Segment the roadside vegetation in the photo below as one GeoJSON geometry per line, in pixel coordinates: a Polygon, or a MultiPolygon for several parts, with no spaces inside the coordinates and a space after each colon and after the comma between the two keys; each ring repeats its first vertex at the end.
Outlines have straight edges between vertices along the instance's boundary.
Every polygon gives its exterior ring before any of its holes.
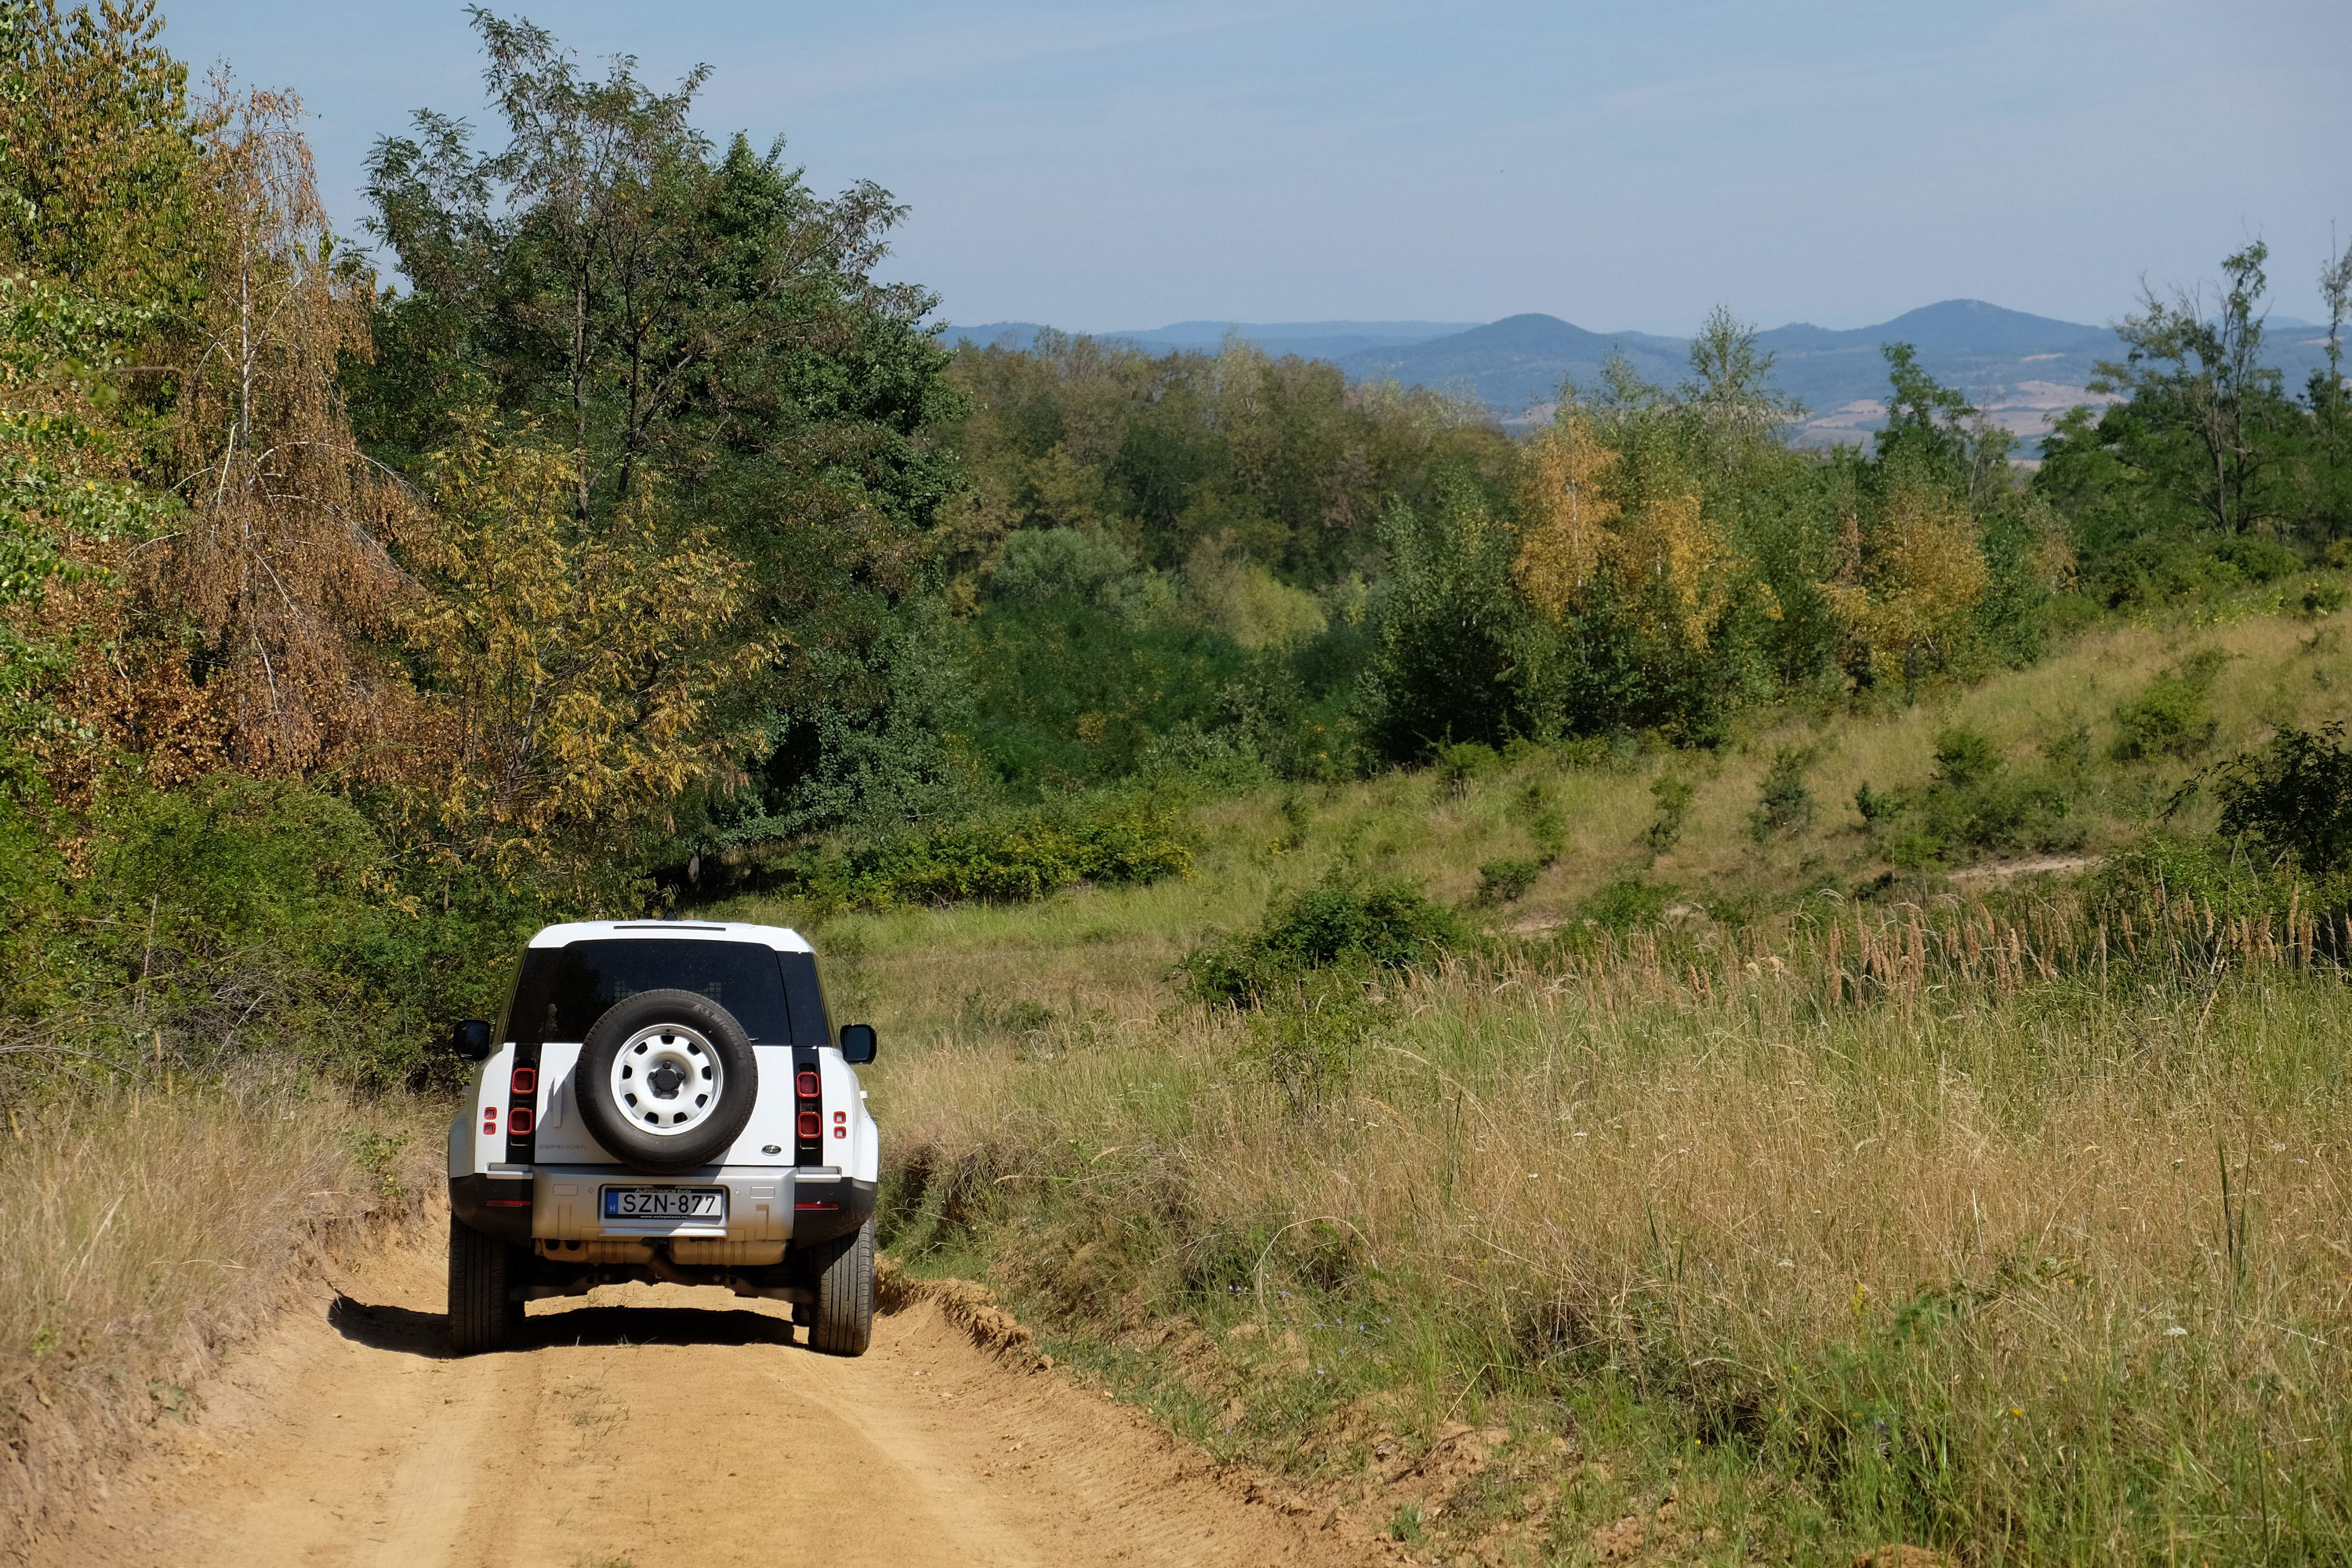
{"type": "MultiPolygon", "coordinates": [[[[1087,1366],[1203,1443],[1346,1496],[1402,1540],[1527,1558],[1835,1557],[1901,1541],[1975,1561],[2346,1556],[2340,998],[2352,924],[2350,423],[2338,362],[2298,388],[2263,367],[2263,247],[2226,258],[2212,290],[2149,296],[2118,325],[2127,352],[2034,458],[1891,344],[1885,430],[1866,448],[1802,453],[1750,329],[1719,310],[1671,388],[1613,369],[1520,438],[1468,404],[1247,349],[1156,356],[1077,339],[945,353],[920,287],[887,281],[888,193],[812,191],[783,149],[694,130],[701,74],[658,88],[622,58],[596,76],[531,24],[476,16],[492,112],[478,126],[428,109],[375,145],[363,235],[330,229],[291,93],[186,75],[151,7],[0,9],[0,1098],[1,1403],[19,1517],[57,1496],[58,1455],[183,1411],[194,1374],[342,1224],[404,1213],[449,1066],[432,1047],[454,1019],[496,1013],[513,942],[550,919],[698,909],[792,920],[821,935],[848,1002],[886,1024],[891,1242],[915,1267],[983,1274],[1087,1366]]],[[[2340,328],[2352,258],[2319,279],[2340,328]]]]}

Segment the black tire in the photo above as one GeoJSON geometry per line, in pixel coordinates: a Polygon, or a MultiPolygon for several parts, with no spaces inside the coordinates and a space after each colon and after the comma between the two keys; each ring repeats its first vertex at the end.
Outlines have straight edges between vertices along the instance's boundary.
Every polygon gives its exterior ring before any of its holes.
{"type": "Polygon", "coordinates": [[[459,1356],[504,1349],[521,1313],[521,1302],[512,1288],[520,1282],[513,1266],[515,1247],[481,1234],[453,1215],[449,1223],[447,1320],[450,1346],[459,1356]]]}
{"type": "Polygon", "coordinates": [[[819,1352],[842,1356],[861,1356],[869,1347],[874,1312],[875,1279],[875,1222],[870,1216],[824,1265],[816,1280],[817,1299],[809,1330],[809,1345],[819,1352]]]}
{"type": "Polygon", "coordinates": [[[614,1005],[589,1029],[572,1081],[583,1121],[599,1146],[636,1171],[655,1174],[678,1174],[717,1163],[738,1138],[751,1117],[759,1090],[756,1058],[746,1032],[728,1010],[708,997],[681,989],[646,991],[614,1005]],[[691,1033],[679,1057],[716,1078],[716,1089],[709,1107],[688,1101],[695,1087],[689,1081],[668,1089],[666,1097],[625,1104],[616,1097],[614,1068],[625,1049],[646,1050],[646,1032],[667,1025],[691,1033]],[[701,1119],[678,1131],[653,1132],[642,1121],[666,1113],[698,1115],[701,1119]]]}

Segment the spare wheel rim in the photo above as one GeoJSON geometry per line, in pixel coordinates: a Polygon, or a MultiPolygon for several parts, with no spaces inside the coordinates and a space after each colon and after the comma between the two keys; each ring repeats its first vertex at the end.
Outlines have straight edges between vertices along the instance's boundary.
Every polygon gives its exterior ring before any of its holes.
{"type": "Polygon", "coordinates": [[[610,1073],[611,1099],[625,1121],[639,1132],[671,1139],[692,1132],[717,1114],[724,1086],[724,1070],[710,1040],[698,1031],[680,1024],[664,1023],[644,1028],[628,1037],[615,1055],[610,1073]]]}

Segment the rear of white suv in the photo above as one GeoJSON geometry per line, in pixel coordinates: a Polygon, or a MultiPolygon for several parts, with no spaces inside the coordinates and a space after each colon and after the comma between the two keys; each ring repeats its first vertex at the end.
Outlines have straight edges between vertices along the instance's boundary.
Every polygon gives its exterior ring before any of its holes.
{"type": "Polygon", "coordinates": [[[501,1026],[458,1025],[453,1047],[483,1064],[450,1130],[450,1334],[461,1354],[504,1345],[528,1299],[582,1293],[599,1284],[637,1280],[726,1285],[740,1294],[788,1300],[816,1350],[857,1355],[870,1338],[877,1136],[854,1068],[873,1057],[874,1031],[864,1025],[834,1028],[811,946],[789,929],[716,922],[638,921],[566,924],[543,929],[526,947],[501,1026]]]}

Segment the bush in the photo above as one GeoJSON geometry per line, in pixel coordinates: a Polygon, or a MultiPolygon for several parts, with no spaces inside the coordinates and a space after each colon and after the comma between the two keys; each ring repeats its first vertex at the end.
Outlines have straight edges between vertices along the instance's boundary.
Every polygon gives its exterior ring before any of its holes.
{"type": "Polygon", "coordinates": [[[2302,570],[2305,563],[2294,550],[2277,542],[2251,535],[2237,535],[2220,543],[2212,552],[2215,558],[2231,566],[2248,582],[2265,584],[2284,578],[2302,570]]]}
{"type": "Polygon", "coordinates": [[[1936,770],[1923,790],[1874,791],[1866,783],[1856,792],[1855,804],[1874,838],[1895,865],[1915,869],[1930,869],[1979,854],[2047,853],[2079,848],[2088,835],[2059,778],[2045,772],[2012,772],[1989,737],[1967,726],[1952,726],[1936,736],[1936,770]]]}
{"type": "Polygon", "coordinates": [[[2290,858],[2307,875],[2322,879],[2352,867],[2352,754],[2346,752],[2346,726],[2339,720],[2314,731],[2284,727],[2264,747],[2242,754],[2223,770],[2215,786],[2221,804],[2220,828],[2224,836],[2246,839],[2275,855],[2290,858]]]}
{"type": "Polygon", "coordinates": [[[1643,831],[1640,841],[1654,853],[1663,854],[1671,850],[1678,841],[1696,792],[1694,786],[1686,781],[1671,775],[1663,775],[1652,784],[1650,792],[1658,808],[1658,815],[1643,831]]]}
{"type": "Polygon", "coordinates": [[[1591,895],[1578,910],[1580,918],[1621,934],[1635,929],[1658,923],[1680,891],[1673,883],[1648,881],[1636,874],[1613,879],[1591,895]]]}
{"type": "Polygon", "coordinates": [[[455,1017],[494,1016],[519,940],[557,912],[532,897],[457,872],[436,887],[403,886],[391,854],[346,801],[294,784],[222,774],[167,794],[134,786],[110,791],[77,825],[86,871],[36,843],[43,836],[12,806],[0,805],[0,1014],[24,1027],[26,1050],[11,1059],[11,1073],[39,1073],[47,1059],[141,1071],[157,1059],[209,1071],[257,1053],[281,1053],[331,1066],[362,1085],[413,1081],[435,1065],[428,1048],[455,1017]]]}
{"type": "Polygon", "coordinates": [[[1195,994],[1206,999],[1252,1006],[1307,973],[1329,968],[1363,972],[1428,963],[1469,939],[1467,931],[1454,912],[1423,896],[1411,883],[1393,879],[1360,880],[1336,873],[1320,886],[1275,900],[1256,931],[1215,939],[1187,955],[1181,965],[1195,994]]]}
{"type": "Polygon", "coordinates": [[[1811,826],[1817,805],[1804,784],[1804,773],[1813,758],[1810,748],[1779,748],[1760,786],[1759,806],[1748,818],[1752,837],[1760,844],[1772,837],[1799,834],[1811,826]]]}
{"type": "Polygon", "coordinates": [[[1126,805],[1087,817],[1048,812],[958,822],[857,847],[816,868],[814,881],[835,883],[857,901],[877,906],[966,901],[1010,902],[1034,900],[1063,887],[1087,882],[1108,885],[1145,884],[1190,870],[1191,852],[1171,811],[1126,805]]]}
{"type": "Polygon", "coordinates": [[[1530,889],[1543,868],[1538,861],[1515,858],[1501,858],[1484,863],[1480,868],[1481,882],[1475,897],[1477,903],[1490,905],[1516,901],[1530,889]]]}
{"type": "Polygon", "coordinates": [[[2220,727],[2206,707],[2208,693],[2225,658],[2216,650],[2205,648],[2182,664],[2160,674],[2137,699],[2118,707],[2115,715],[2120,731],[2111,752],[2120,762],[2148,761],[2159,756],[2186,758],[2208,748],[2220,727]]]}
{"type": "Polygon", "coordinates": [[[1433,756],[1433,771],[1456,797],[1465,794],[1470,784],[1496,769],[1502,762],[1501,756],[1495,749],[1482,742],[1473,741],[1443,744],[1435,748],[1433,756]]]}

